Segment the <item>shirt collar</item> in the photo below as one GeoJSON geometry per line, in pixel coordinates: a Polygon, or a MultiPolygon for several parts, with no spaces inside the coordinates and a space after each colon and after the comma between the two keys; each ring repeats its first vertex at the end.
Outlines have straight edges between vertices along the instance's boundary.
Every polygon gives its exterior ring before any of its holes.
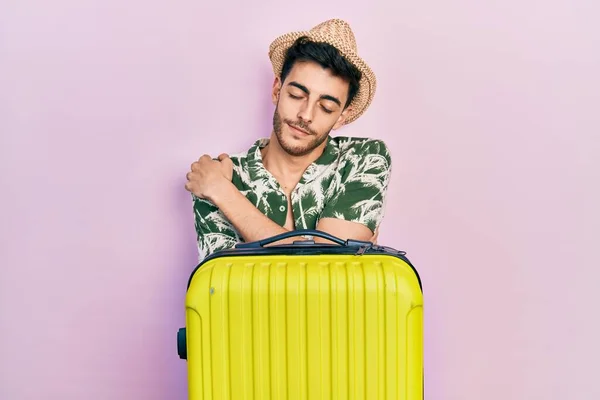
{"type": "MultiPolygon", "coordinates": [[[[321,156],[307,168],[298,184],[308,184],[322,174],[333,163],[337,161],[339,154],[339,148],[334,140],[329,135],[326,140],[326,145],[321,156]]],[[[271,173],[266,170],[263,163],[261,149],[267,146],[270,140],[269,138],[260,138],[252,145],[248,152],[248,165],[249,175],[252,182],[256,182],[260,180],[266,180],[271,182],[277,187],[275,179],[271,173]]]]}
{"type": "Polygon", "coordinates": [[[262,159],[261,149],[265,147],[269,142],[269,138],[260,138],[251,146],[248,152],[248,172],[252,183],[261,180],[270,180],[271,175],[265,168],[262,159]]]}

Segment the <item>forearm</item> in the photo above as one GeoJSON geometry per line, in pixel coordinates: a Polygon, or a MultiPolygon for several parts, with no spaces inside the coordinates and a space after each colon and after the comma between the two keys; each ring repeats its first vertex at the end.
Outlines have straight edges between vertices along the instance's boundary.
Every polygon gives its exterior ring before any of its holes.
{"type": "MultiPolygon", "coordinates": [[[[211,200],[221,211],[227,219],[234,227],[240,236],[247,242],[261,240],[290,231],[274,222],[259,210],[228,180],[214,190],[211,200]]],[[[327,218],[319,223],[317,229],[341,238],[349,238],[367,240],[376,238],[368,228],[360,224],[327,218]]],[[[291,243],[298,240],[304,240],[299,235],[278,241],[274,244],[291,243]]],[[[314,236],[313,240],[318,243],[332,243],[327,239],[314,236]]]]}
{"type": "MultiPolygon", "coordinates": [[[[213,196],[211,196],[211,201],[217,206],[246,242],[261,240],[270,237],[290,231],[274,222],[259,210],[230,182],[226,182],[216,188],[213,196]]],[[[283,240],[277,243],[289,243],[298,238],[291,238],[288,240],[283,240]]]]}

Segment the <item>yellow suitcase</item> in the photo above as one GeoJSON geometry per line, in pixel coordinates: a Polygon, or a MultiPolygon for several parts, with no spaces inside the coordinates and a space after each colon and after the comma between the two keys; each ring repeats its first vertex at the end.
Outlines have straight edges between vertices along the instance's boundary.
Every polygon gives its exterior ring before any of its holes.
{"type": "Polygon", "coordinates": [[[189,400],[211,400],[232,399],[259,400],[316,399],[423,400],[423,296],[419,275],[403,252],[365,242],[341,240],[319,231],[300,230],[275,236],[262,241],[238,244],[236,248],[215,253],[202,261],[189,277],[186,298],[186,326],[178,331],[178,351],[180,358],[187,360],[189,400]],[[316,243],[310,240],[278,245],[268,245],[290,236],[309,235],[326,238],[333,243],[316,243]]]}

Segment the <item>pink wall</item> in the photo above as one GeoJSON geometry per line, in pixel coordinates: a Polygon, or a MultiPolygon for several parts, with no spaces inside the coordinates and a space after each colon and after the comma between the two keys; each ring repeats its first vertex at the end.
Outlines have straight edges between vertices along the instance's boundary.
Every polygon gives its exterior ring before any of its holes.
{"type": "Polygon", "coordinates": [[[378,73],[380,87],[372,109],[360,120],[339,133],[377,136],[389,142],[396,164],[381,242],[406,250],[422,274],[426,292],[426,393],[430,400],[600,399],[597,375],[600,346],[599,304],[600,252],[592,250],[600,238],[600,78],[600,32],[596,16],[600,9],[594,1],[381,2],[368,8],[364,2],[306,0],[283,12],[283,2],[246,3],[190,1],[19,1],[2,2],[0,12],[0,399],[165,400],[186,397],[185,363],[177,358],[174,333],[184,322],[183,303],[186,280],[196,258],[190,201],[183,187],[188,165],[203,153],[235,152],[245,149],[256,137],[268,134],[272,108],[269,99],[271,77],[266,52],[271,39],[289,29],[303,29],[330,17],[348,18],[356,32],[361,52],[378,73]]]}

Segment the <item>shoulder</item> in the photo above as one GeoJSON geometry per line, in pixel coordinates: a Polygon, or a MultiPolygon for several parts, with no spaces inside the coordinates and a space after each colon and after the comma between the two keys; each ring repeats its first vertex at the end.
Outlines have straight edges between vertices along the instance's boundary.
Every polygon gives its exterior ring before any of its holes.
{"type": "Polygon", "coordinates": [[[264,147],[268,142],[268,138],[260,138],[255,141],[248,149],[240,152],[229,154],[229,158],[233,161],[234,166],[242,168],[247,168],[249,164],[254,163],[259,156],[260,151],[261,147],[264,147]]]}
{"type": "Polygon", "coordinates": [[[385,169],[390,168],[392,163],[391,154],[388,146],[383,140],[364,137],[334,137],[332,140],[332,144],[338,148],[340,162],[346,160],[357,162],[368,162],[379,161],[385,169]]]}
{"type": "Polygon", "coordinates": [[[235,168],[236,167],[243,167],[247,165],[248,161],[248,152],[246,151],[244,152],[236,153],[228,155],[232,162],[235,168]]]}
{"type": "Polygon", "coordinates": [[[251,170],[255,171],[259,168],[260,148],[265,145],[266,140],[268,139],[262,138],[255,141],[249,149],[237,153],[229,154],[229,157],[233,165],[233,176],[232,181],[239,190],[244,190],[252,185],[252,175],[251,170]]]}

